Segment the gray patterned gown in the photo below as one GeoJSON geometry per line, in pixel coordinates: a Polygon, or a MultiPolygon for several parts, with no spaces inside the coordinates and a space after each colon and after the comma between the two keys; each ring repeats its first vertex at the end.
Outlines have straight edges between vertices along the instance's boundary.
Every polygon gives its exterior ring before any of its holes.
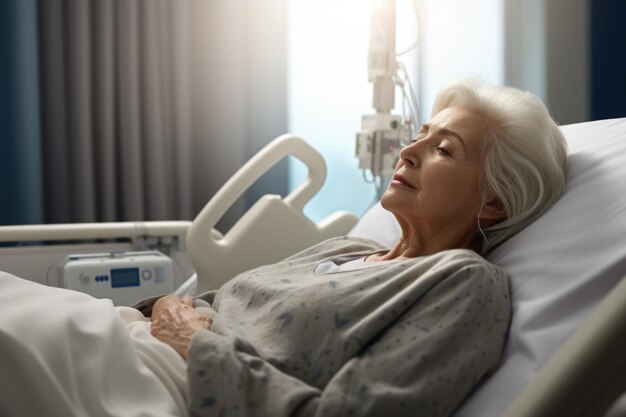
{"type": "Polygon", "coordinates": [[[347,254],[362,255],[381,250],[380,246],[368,240],[353,238],[333,238],[307,249],[281,262],[242,273],[218,290],[203,294],[200,299],[207,301],[214,318],[213,329],[197,332],[192,339],[188,360],[188,380],[191,397],[190,410],[192,416],[422,416],[433,417],[449,415],[482,377],[498,363],[510,319],[509,284],[504,271],[469,250],[450,250],[433,255],[405,260],[381,262],[365,269],[316,275],[313,269],[322,261],[347,254]]]}

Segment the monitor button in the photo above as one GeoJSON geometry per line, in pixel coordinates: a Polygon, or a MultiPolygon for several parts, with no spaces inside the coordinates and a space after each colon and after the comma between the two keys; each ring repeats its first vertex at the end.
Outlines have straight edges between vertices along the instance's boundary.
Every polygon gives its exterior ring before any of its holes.
{"type": "Polygon", "coordinates": [[[79,278],[80,282],[84,284],[88,284],[90,283],[92,278],[89,274],[81,273],[79,276],[79,278]]]}
{"type": "Polygon", "coordinates": [[[150,280],[152,277],[152,271],[149,269],[143,269],[141,273],[142,279],[148,281],[146,280],[150,280]]]}

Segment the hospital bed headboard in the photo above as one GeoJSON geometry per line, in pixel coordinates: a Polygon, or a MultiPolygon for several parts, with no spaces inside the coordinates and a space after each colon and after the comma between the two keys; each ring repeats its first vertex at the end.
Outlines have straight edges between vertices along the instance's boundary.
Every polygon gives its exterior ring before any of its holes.
{"type": "Polygon", "coordinates": [[[322,186],[326,177],[326,165],[321,155],[303,140],[293,135],[282,135],[274,140],[254,156],[228,180],[199,213],[188,230],[187,241],[189,255],[198,275],[198,292],[219,288],[225,282],[239,273],[261,265],[276,262],[298,251],[330,237],[346,234],[357,221],[357,217],[347,212],[337,212],[316,224],[303,214],[303,208],[322,186]],[[214,232],[214,227],[227,210],[257,179],[278,162],[290,154],[300,160],[308,167],[308,176],[302,184],[284,198],[277,195],[266,195],[257,201],[224,236],[214,232]]]}

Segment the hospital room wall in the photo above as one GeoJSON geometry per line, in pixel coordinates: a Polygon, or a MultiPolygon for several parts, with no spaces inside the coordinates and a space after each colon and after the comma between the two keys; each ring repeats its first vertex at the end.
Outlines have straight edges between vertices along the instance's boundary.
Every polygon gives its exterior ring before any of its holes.
{"type": "Polygon", "coordinates": [[[564,124],[626,116],[626,56],[622,53],[626,42],[626,27],[623,23],[626,18],[626,2],[615,0],[507,0],[506,5],[506,78],[510,84],[532,91],[546,101],[554,117],[560,124],[564,124]]]}
{"type": "Polygon", "coordinates": [[[589,44],[588,5],[587,0],[507,0],[506,5],[506,48],[505,61],[507,80],[511,85],[533,92],[546,102],[557,122],[561,124],[580,122],[589,119],[589,73],[588,54],[589,44]]]}

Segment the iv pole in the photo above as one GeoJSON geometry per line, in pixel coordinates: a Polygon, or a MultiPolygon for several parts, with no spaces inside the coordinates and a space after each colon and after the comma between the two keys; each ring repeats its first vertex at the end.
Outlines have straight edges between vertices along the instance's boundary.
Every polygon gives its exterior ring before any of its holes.
{"type": "MultiPolygon", "coordinates": [[[[368,54],[368,79],[373,85],[373,101],[372,106],[377,113],[362,116],[361,130],[356,134],[356,155],[359,161],[359,167],[365,174],[368,170],[373,177],[366,181],[376,184],[376,200],[380,199],[386,184],[391,177],[402,146],[408,143],[413,135],[414,126],[419,125],[419,114],[413,92],[408,85],[409,95],[405,89],[409,81],[404,67],[396,61],[396,13],[395,0],[377,0],[372,7],[370,30],[370,42],[368,54]],[[390,114],[395,104],[395,87],[400,85],[405,99],[410,99],[411,117],[390,114]],[[398,76],[399,69],[404,71],[405,80],[398,76]]],[[[417,15],[417,4],[413,3],[417,15]]],[[[415,44],[403,53],[413,48],[415,44]]]]}

